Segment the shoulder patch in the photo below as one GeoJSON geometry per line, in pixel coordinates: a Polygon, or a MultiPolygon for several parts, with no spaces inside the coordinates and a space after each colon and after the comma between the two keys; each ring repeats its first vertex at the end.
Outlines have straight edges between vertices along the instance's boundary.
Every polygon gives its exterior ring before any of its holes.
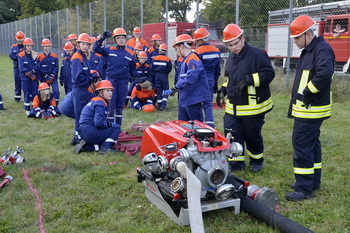
{"type": "Polygon", "coordinates": [[[51,53],[51,56],[55,58],[58,58],[57,54],[53,53],[51,53]]]}
{"type": "Polygon", "coordinates": [[[23,57],[25,56],[25,51],[23,51],[19,53],[18,56],[22,58],[23,57]]]}
{"type": "Polygon", "coordinates": [[[133,51],[130,49],[126,47],[125,49],[129,54],[133,56],[133,51]]]}
{"type": "Polygon", "coordinates": [[[72,62],[74,59],[79,59],[81,63],[82,61],[83,63],[83,58],[79,52],[75,52],[71,59],[72,62]]]}

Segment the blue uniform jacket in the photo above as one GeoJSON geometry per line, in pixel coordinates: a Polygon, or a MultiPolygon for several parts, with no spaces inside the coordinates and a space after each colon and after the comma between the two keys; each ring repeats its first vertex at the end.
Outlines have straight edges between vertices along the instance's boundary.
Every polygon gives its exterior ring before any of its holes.
{"type": "Polygon", "coordinates": [[[62,83],[67,82],[67,83],[72,80],[71,71],[71,56],[68,55],[62,59],[62,63],[61,67],[60,78],[59,78],[62,83]]]}
{"type": "Polygon", "coordinates": [[[91,66],[90,62],[87,58],[85,54],[79,50],[77,50],[77,52],[72,56],[71,63],[71,72],[73,87],[84,88],[88,89],[87,88],[91,85],[90,84],[93,79],[90,74],[91,66]]]}
{"type": "Polygon", "coordinates": [[[13,64],[14,68],[18,68],[18,54],[23,51],[24,51],[24,48],[23,44],[19,45],[20,44],[13,44],[10,49],[9,53],[9,57],[13,60],[13,64]]]}
{"type": "Polygon", "coordinates": [[[159,55],[158,48],[152,47],[148,49],[146,53],[148,57],[147,62],[150,64],[155,56],[159,55]]]}
{"type": "Polygon", "coordinates": [[[34,70],[35,63],[35,59],[33,59],[32,54],[28,54],[24,51],[23,51],[18,54],[19,69],[20,73],[20,77],[21,81],[32,81],[30,78],[25,75],[28,72],[34,70]]]}
{"type": "Polygon", "coordinates": [[[151,82],[150,71],[150,65],[146,63],[142,64],[138,62],[137,64],[136,62],[136,69],[134,73],[134,78],[139,79],[145,79],[151,82]]]}
{"type": "Polygon", "coordinates": [[[183,62],[181,64],[180,73],[178,81],[176,87],[179,93],[179,103],[181,107],[185,107],[205,101],[210,101],[210,92],[206,74],[204,68],[203,64],[196,54],[191,51],[187,56],[183,58],[183,62]]]}
{"type": "Polygon", "coordinates": [[[160,54],[160,55],[155,56],[152,61],[151,68],[151,72],[154,73],[159,73],[168,74],[171,72],[172,68],[172,64],[170,58],[168,57],[164,54],[160,54]]]}
{"type": "Polygon", "coordinates": [[[91,101],[87,104],[86,104],[81,113],[80,119],[79,121],[80,127],[95,126],[93,127],[102,128],[107,128],[109,127],[107,123],[107,115],[108,105],[106,101],[102,98],[98,96],[91,99],[91,101]]]}
{"type": "Polygon", "coordinates": [[[48,54],[42,53],[37,57],[35,63],[36,61],[35,69],[39,75],[40,77],[40,81],[45,83],[47,76],[51,76],[57,78],[58,72],[58,56],[54,53],[49,52],[48,54]]]}
{"type": "Polygon", "coordinates": [[[136,66],[133,55],[132,51],[124,46],[120,47],[115,47],[113,46],[105,48],[101,47],[102,41],[98,40],[93,47],[93,51],[98,53],[107,58],[107,64],[106,79],[111,81],[119,79],[128,80],[130,76],[134,75],[135,66],[136,66]]]}
{"type": "Polygon", "coordinates": [[[91,69],[93,70],[97,70],[99,73],[101,78],[101,74],[103,73],[103,64],[104,66],[103,61],[104,63],[102,55],[99,54],[94,52],[91,52],[90,57],[91,69]]]}
{"type": "Polygon", "coordinates": [[[208,43],[205,43],[201,45],[195,50],[195,52],[203,63],[206,72],[209,85],[209,86],[213,86],[215,82],[217,82],[221,72],[220,61],[220,54],[219,49],[216,48],[208,43]]]}
{"type": "Polygon", "coordinates": [[[174,86],[175,86],[178,80],[179,75],[181,67],[181,64],[183,60],[183,57],[179,57],[179,59],[178,57],[176,61],[175,59],[174,66],[175,71],[174,80],[174,86]]]}

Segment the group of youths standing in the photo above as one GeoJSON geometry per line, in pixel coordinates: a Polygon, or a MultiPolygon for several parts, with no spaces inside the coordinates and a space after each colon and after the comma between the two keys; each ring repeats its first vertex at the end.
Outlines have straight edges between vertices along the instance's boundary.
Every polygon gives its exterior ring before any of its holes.
{"type": "MultiPolygon", "coordinates": [[[[155,34],[152,38],[154,45],[150,48],[140,36],[141,32],[137,26],[133,32],[134,37],[126,43],[126,31],[118,27],[111,33],[106,31],[96,41],[84,33],[65,45],[66,54],[62,63],[60,84],[65,86],[66,94],[70,91],[69,81],[72,80],[71,97],[73,103],[63,105],[74,106],[74,114],[68,114],[75,118],[75,134],[72,144],[76,144],[75,152],[98,150],[109,153],[118,138],[121,129],[123,109],[130,99],[132,108],[153,112],[156,105],[161,110],[165,110],[168,97],[178,93],[178,120],[194,120],[204,121],[215,128],[212,110],[213,93],[217,93],[216,101],[219,106],[226,95],[224,123],[225,133],[229,130],[237,131],[234,140],[245,146],[245,153],[249,155],[250,171],[260,172],[264,161],[264,147],[261,133],[265,114],[273,109],[273,105],[269,85],[274,78],[275,74],[268,56],[265,52],[248,44],[243,34],[243,30],[236,24],[228,24],[223,31],[223,39],[231,53],[226,61],[224,74],[226,81],[218,91],[217,85],[220,74],[220,51],[209,44],[209,32],[204,28],[197,29],[192,36],[183,33],[175,39],[173,46],[179,58],[175,62],[175,80],[173,88],[169,89],[168,76],[172,68],[171,60],[166,56],[167,46],[161,43],[161,35],[155,34]],[[116,46],[103,47],[104,40],[112,36],[116,46]],[[194,43],[198,47],[193,51],[194,43]]],[[[294,82],[288,117],[294,118],[293,135],[292,139],[294,151],[293,163],[296,182],[290,186],[295,190],[286,194],[287,200],[298,201],[313,197],[313,191],[320,188],[322,163],[321,144],[319,139],[322,122],[331,116],[331,103],[330,86],[334,69],[335,56],[330,46],[320,37],[314,35],[312,29],[315,23],[309,16],[303,15],[295,19],[290,26],[291,36],[296,44],[302,51],[294,82]]],[[[10,57],[14,60],[15,80],[15,100],[19,102],[21,86],[24,92],[25,108],[29,112],[30,101],[37,93],[39,79],[43,90],[52,85],[54,94],[52,98],[48,98],[51,102],[58,101],[59,95],[55,94],[57,80],[58,68],[48,69],[42,65],[40,70],[36,64],[45,60],[50,54],[44,46],[50,44],[48,40],[42,42],[44,53],[35,57],[29,45],[34,45],[29,37],[24,39],[23,46],[18,37],[19,43],[11,48],[10,57]],[[17,60],[13,57],[17,50],[17,60]],[[22,81],[22,85],[18,84],[18,80],[22,81]]],[[[246,170],[245,157],[243,155],[229,160],[231,171],[246,170]]],[[[51,67],[58,67],[57,56],[51,53],[51,67]]]]}

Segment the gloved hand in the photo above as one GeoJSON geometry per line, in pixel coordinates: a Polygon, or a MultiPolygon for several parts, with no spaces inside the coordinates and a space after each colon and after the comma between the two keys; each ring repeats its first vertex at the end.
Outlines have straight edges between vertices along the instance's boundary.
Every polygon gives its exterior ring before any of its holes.
{"type": "Polygon", "coordinates": [[[112,33],[108,31],[105,31],[102,35],[101,37],[103,41],[104,40],[112,36],[112,33]]]}
{"type": "Polygon", "coordinates": [[[314,94],[310,91],[308,87],[306,87],[303,91],[303,96],[302,100],[303,104],[302,107],[305,107],[307,110],[310,106],[314,101],[314,94]]]}
{"type": "Polygon", "coordinates": [[[241,94],[244,88],[248,86],[248,85],[245,80],[246,79],[244,79],[240,81],[236,87],[236,92],[237,94],[241,94]]]}
{"type": "Polygon", "coordinates": [[[55,107],[51,105],[50,105],[48,109],[48,110],[52,115],[53,116],[58,116],[59,114],[55,111],[55,107]]]}
{"type": "Polygon", "coordinates": [[[36,76],[34,71],[32,69],[31,71],[29,71],[26,73],[24,74],[33,81],[36,80],[36,76]]]}
{"type": "Polygon", "coordinates": [[[168,90],[164,90],[164,95],[170,96],[168,95],[173,96],[174,96],[178,90],[174,87],[172,89],[168,90]]]}
{"type": "Polygon", "coordinates": [[[46,83],[51,84],[52,84],[55,78],[53,75],[49,75],[47,76],[46,77],[46,83]]]}
{"type": "Polygon", "coordinates": [[[112,126],[110,127],[115,128],[121,127],[119,125],[113,122],[111,124],[112,126]]]}
{"type": "Polygon", "coordinates": [[[137,91],[141,91],[142,89],[141,85],[139,84],[138,84],[135,86],[137,91]]]}
{"type": "Polygon", "coordinates": [[[99,80],[100,76],[99,72],[96,70],[90,70],[90,74],[93,79],[93,83],[97,82],[99,80]]]}
{"type": "Polygon", "coordinates": [[[222,104],[220,103],[224,100],[223,99],[227,94],[227,88],[223,86],[218,90],[216,98],[216,101],[217,105],[221,108],[222,108],[222,104]]]}
{"type": "Polygon", "coordinates": [[[218,83],[216,82],[214,83],[213,92],[214,94],[218,92],[218,83]]]}

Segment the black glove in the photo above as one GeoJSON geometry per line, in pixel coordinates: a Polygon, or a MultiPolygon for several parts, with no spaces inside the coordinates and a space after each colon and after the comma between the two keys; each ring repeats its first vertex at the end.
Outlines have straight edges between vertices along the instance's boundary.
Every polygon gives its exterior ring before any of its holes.
{"type": "Polygon", "coordinates": [[[112,36],[112,33],[108,31],[105,31],[102,35],[101,37],[103,41],[104,40],[112,36]]]}
{"type": "Polygon", "coordinates": [[[216,82],[214,83],[213,92],[214,94],[218,92],[218,83],[216,82]]]}
{"type": "Polygon", "coordinates": [[[306,87],[303,92],[303,96],[302,101],[305,108],[308,109],[310,106],[314,101],[314,94],[310,91],[308,87],[306,87]]]}
{"type": "Polygon", "coordinates": [[[174,87],[171,89],[172,93],[171,91],[170,96],[174,96],[178,91],[177,88],[174,87]]]}
{"type": "Polygon", "coordinates": [[[139,91],[143,90],[142,89],[141,85],[139,84],[136,85],[136,90],[139,91]]]}
{"type": "Polygon", "coordinates": [[[246,79],[244,79],[240,81],[236,87],[236,92],[237,94],[241,94],[244,88],[248,86],[245,80],[246,79]]]}
{"type": "Polygon", "coordinates": [[[217,104],[220,108],[222,108],[222,104],[221,103],[223,99],[227,94],[227,88],[223,86],[218,90],[216,98],[216,102],[217,104]]]}

